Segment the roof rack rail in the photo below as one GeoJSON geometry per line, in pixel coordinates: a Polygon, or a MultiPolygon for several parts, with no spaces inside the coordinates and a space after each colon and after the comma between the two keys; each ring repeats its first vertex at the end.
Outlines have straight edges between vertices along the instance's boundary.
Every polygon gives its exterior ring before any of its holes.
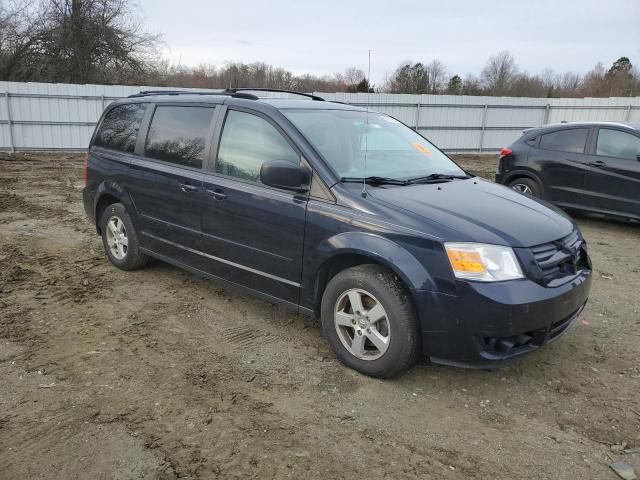
{"type": "Polygon", "coordinates": [[[131,98],[160,95],[207,95],[230,96],[237,98],[243,98],[253,100],[259,100],[258,96],[248,93],[240,92],[218,91],[219,92],[199,91],[175,90],[145,90],[135,94],[129,95],[128,98],[131,98]]]}
{"type": "Polygon", "coordinates": [[[310,98],[315,101],[325,101],[325,99],[321,97],[315,95],[292,90],[283,89],[267,88],[254,88],[245,87],[241,88],[231,88],[224,90],[230,94],[236,94],[247,91],[270,92],[276,92],[293,94],[302,96],[310,98]]]}

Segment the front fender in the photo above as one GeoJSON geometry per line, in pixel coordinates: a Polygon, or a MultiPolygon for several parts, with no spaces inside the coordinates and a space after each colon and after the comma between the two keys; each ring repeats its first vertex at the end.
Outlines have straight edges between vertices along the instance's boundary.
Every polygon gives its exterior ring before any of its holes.
{"type": "Polygon", "coordinates": [[[317,275],[327,264],[340,255],[355,254],[371,258],[372,262],[384,265],[395,273],[412,290],[435,290],[435,285],[432,277],[420,261],[402,246],[385,237],[376,234],[364,232],[344,232],[331,237],[321,242],[315,249],[315,253],[307,257],[315,260],[308,270],[308,277],[305,282],[306,286],[314,283],[317,275]]]}

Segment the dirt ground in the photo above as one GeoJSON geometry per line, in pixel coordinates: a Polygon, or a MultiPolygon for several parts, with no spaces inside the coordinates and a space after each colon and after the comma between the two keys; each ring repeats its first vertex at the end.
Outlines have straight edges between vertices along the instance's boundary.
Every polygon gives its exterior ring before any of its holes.
{"type": "MultiPolygon", "coordinates": [[[[137,272],[121,272],[108,263],[93,227],[86,221],[81,203],[83,161],[78,155],[4,155],[0,155],[0,478],[106,479],[235,478],[373,478],[616,479],[608,464],[621,459],[640,471],[640,280],[639,225],[584,217],[577,219],[590,246],[595,268],[592,296],[582,321],[563,339],[500,371],[473,371],[421,363],[397,381],[378,381],[341,367],[325,344],[318,323],[264,302],[224,290],[218,285],[157,261],[137,272]]],[[[495,158],[467,158],[461,161],[469,169],[490,177],[495,168],[495,158]]]]}

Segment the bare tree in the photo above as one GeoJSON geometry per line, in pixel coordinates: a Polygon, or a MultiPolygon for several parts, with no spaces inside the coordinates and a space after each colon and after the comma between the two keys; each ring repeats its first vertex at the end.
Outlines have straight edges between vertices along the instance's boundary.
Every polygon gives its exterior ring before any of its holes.
{"type": "MultiPolygon", "coordinates": [[[[221,65],[202,64],[197,66],[175,65],[159,58],[160,36],[146,32],[136,16],[133,0],[0,0],[0,80],[121,84],[153,84],[165,86],[205,88],[260,87],[332,92],[364,92],[374,90],[364,72],[354,66],[333,75],[294,74],[288,70],[261,62],[250,63],[232,62],[221,65]]],[[[600,62],[584,76],[573,72],[559,73],[547,68],[539,74],[520,73],[510,52],[502,51],[488,59],[480,78],[470,74],[461,79],[457,74],[448,79],[445,64],[438,59],[428,63],[404,61],[386,79],[382,91],[393,93],[427,94],[502,95],[544,97],[611,96],[631,96],[640,94],[640,73],[628,57],[622,56],[607,69],[600,62]]]]}
{"type": "Polygon", "coordinates": [[[495,55],[489,58],[482,72],[481,77],[485,87],[490,94],[499,96],[508,94],[511,83],[517,72],[517,67],[514,58],[510,52],[506,51],[502,51],[495,55]]]}
{"type": "Polygon", "coordinates": [[[472,74],[467,74],[463,80],[462,89],[462,94],[467,95],[482,95],[483,93],[480,80],[472,74]]]}
{"type": "Polygon", "coordinates": [[[337,77],[342,78],[347,85],[355,85],[362,81],[362,80],[366,78],[364,71],[355,67],[351,67],[346,69],[343,75],[338,74],[337,77]]]}
{"type": "Polygon", "coordinates": [[[443,62],[439,60],[434,60],[424,67],[427,80],[427,93],[436,94],[441,93],[444,88],[446,81],[446,68],[443,62]]]}
{"type": "Polygon", "coordinates": [[[7,31],[13,39],[8,42],[12,47],[8,55],[4,55],[0,74],[2,78],[17,80],[37,80],[79,83],[97,82],[102,83],[126,83],[143,79],[152,60],[156,59],[160,36],[146,33],[136,19],[131,0],[42,0],[28,4],[13,4],[9,16],[11,27],[7,31]]]}
{"type": "Polygon", "coordinates": [[[583,80],[580,94],[583,96],[591,96],[595,97],[600,96],[605,96],[606,89],[605,80],[606,71],[602,63],[598,62],[593,69],[586,74],[583,80]]]}
{"type": "Polygon", "coordinates": [[[28,0],[16,0],[6,4],[0,3],[0,78],[8,80],[18,80],[39,75],[39,64],[31,57],[30,53],[40,40],[37,30],[41,20],[39,13],[35,10],[28,0]]]}
{"type": "Polygon", "coordinates": [[[556,88],[554,92],[557,97],[577,97],[579,94],[583,80],[581,75],[573,72],[566,72],[560,75],[559,75],[556,81],[556,88]]]}

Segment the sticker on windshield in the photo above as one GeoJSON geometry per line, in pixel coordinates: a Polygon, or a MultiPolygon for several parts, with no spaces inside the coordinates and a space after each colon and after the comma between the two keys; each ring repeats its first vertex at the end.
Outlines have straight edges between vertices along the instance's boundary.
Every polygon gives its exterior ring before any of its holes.
{"type": "Polygon", "coordinates": [[[414,148],[428,156],[432,156],[432,152],[424,145],[420,143],[416,142],[412,144],[414,148]]]}

